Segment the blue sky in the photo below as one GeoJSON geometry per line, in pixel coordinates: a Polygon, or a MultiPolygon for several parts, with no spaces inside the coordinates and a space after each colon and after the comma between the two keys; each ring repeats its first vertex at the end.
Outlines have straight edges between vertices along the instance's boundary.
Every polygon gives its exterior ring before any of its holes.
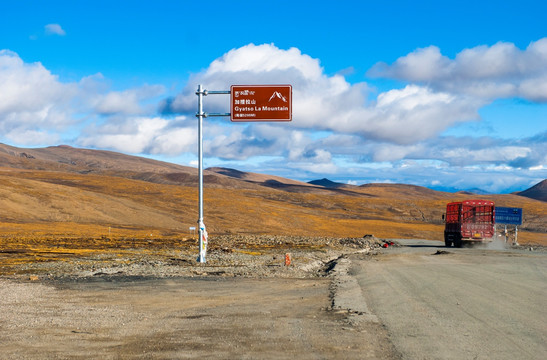
{"type": "MultiPolygon", "coordinates": [[[[232,84],[293,84],[293,119],[292,123],[234,124],[227,119],[209,117],[205,123],[205,166],[224,166],[307,181],[325,177],[335,181],[354,184],[377,182],[408,183],[440,189],[480,188],[492,192],[509,192],[524,189],[547,178],[547,6],[544,1],[393,1],[295,2],[218,1],[198,2],[172,1],[24,1],[0,2],[0,142],[27,148],[64,144],[80,147],[114,150],[192,166],[196,165],[196,124],[197,98],[194,93],[200,82],[208,90],[226,90],[232,84]]],[[[227,111],[228,96],[206,96],[205,112],[227,111]]]]}

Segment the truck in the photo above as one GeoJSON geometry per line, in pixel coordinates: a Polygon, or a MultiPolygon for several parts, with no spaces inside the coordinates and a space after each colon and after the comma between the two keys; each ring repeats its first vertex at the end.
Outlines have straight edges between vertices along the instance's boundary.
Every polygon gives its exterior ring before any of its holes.
{"type": "Polygon", "coordinates": [[[446,247],[453,246],[459,248],[465,243],[492,242],[495,232],[495,206],[493,201],[481,200],[464,200],[466,201],[448,203],[446,209],[446,214],[444,215],[445,223],[444,238],[446,247]]]}

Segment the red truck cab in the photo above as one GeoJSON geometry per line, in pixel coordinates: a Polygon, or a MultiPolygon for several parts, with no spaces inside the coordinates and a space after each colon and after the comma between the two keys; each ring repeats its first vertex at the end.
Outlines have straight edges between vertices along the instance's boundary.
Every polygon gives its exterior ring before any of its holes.
{"type": "Polygon", "coordinates": [[[444,238],[446,247],[450,247],[453,243],[455,247],[461,247],[464,242],[491,242],[495,232],[494,226],[495,222],[495,209],[494,202],[483,200],[464,200],[466,201],[448,203],[446,208],[444,238]]]}

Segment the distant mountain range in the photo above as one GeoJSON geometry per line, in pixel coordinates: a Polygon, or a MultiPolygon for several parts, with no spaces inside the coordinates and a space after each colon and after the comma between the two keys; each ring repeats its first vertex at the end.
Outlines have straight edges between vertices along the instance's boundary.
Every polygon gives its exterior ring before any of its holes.
{"type": "MultiPolygon", "coordinates": [[[[198,169],[109,151],[82,149],[64,146],[29,149],[0,144],[0,222],[3,236],[61,236],[102,236],[111,230],[128,237],[135,232],[163,234],[179,234],[188,230],[188,226],[196,226],[198,169]]],[[[206,224],[211,234],[234,233],[276,234],[341,237],[374,234],[379,237],[441,239],[442,235],[442,216],[447,203],[479,196],[475,194],[442,192],[419,186],[402,184],[364,184],[359,186],[339,183],[324,178],[307,183],[271,175],[246,172],[234,169],[216,167],[204,170],[206,224]]],[[[480,195],[482,199],[494,200],[498,206],[523,207],[526,221],[520,229],[530,240],[544,238],[547,231],[546,180],[518,194],[480,195]]]]}
{"type": "MultiPolygon", "coordinates": [[[[526,190],[514,193],[515,195],[524,196],[536,200],[547,201],[547,179],[526,190]]],[[[451,187],[436,187],[431,190],[433,190],[466,195],[491,195],[493,194],[479,188],[463,189],[465,190],[451,187]]],[[[307,182],[310,184],[327,188],[335,189],[356,187],[359,185],[351,185],[332,181],[326,178],[315,180],[307,182]]],[[[360,186],[366,186],[366,184],[360,186]]]]}
{"type": "MultiPolygon", "coordinates": [[[[64,145],[32,149],[26,149],[0,144],[0,166],[27,169],[59,170],[82,173],[110,174],[159,183],[188,184],[197,182],[197,176],[195,168],[109,151],[76,148],[64,145]]],[[[304,182],[271,175],[245,172],[234,169],[218,167],[212,167],[205,170],[204,176],[209,178],[209,185],[230,185],[236,187],[241,187],[243,183],[252,184],[273,188],[282,188],[288,191],[299,192],[314,192],[323,189],[351,191],[367,185],[351,185],[332,181],[326,178],[304,182]],[[229,179],[242,180],[236,183],[229,179]]],[[[547,201],[547,179],[525,190],[513,194],[541,201],[547,201]]],[[[467,195],[493,195],[483,190],[476,188],[468,189],[444,188],[435,188],[434,190],[467,195]]]]}

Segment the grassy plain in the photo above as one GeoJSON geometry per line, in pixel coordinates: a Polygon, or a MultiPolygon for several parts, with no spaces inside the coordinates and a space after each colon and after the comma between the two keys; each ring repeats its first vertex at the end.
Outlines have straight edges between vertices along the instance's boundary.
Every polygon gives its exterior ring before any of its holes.
{"type": "MultiPolygon", "coordinates": [[[[113,176],[44,171],[13,170],[0,173],[0,196],[3,205],[0,210],[0,237],[51,239],[62,238],[119,238],[133,237],[141,239],[149,237],[161,239],[182,238],[189,235],[189,228],[195,225],[197,218],[197,188],[187,185],[159,184],[113,176]]],[[[406,185],[372,185],[344,190],[296,192],[270,188],[232,188],[210,187],[206,185],[204,196],[205,220],[210,234],[272,234],[343,237],[360,237],[368,233],[383,238],[407,238],[442,239],[442,213],[447,202],[467,199],[470,195],[445,193],[406,185]]],[[[545,203],[513,195],[492,195],[480,197],[494,200],[498,206],[524,207],[525,221],[519,232],[520,242],[545,243],[545,203]]]]}
{"type": "MultiPolygon", "coordinates": [[[[196,240],[188,228],[196,226],[198,209],[197,171],[191,168],[113,153],[65,147],[53,147],[42,149],[19,149],[0,144],[0,254],[21,254],[21,259],[30,256],[46,260],[54,254],[72,256],[92,252],[114,252],[134,248],[147,249],[188,246],[196,240]]],[[[524,222],[518,231],[519,243],[547,245],[547,203],[512,194],[483,196],[440,192],[417,186],[397,184],[373,184],[327,188],[266,175],[245,173],[227,169],[213,169],[205,174],[204,208],[205,220],[213,247],[215,236],[225,234],[292,235],[316,237],[361,237],[368,234],[381,238],[413,238],[443,240],[442,216],[447,202],[476,198],[492,200],[499,206],[520,207],[524,208],[524,222]]]]}

